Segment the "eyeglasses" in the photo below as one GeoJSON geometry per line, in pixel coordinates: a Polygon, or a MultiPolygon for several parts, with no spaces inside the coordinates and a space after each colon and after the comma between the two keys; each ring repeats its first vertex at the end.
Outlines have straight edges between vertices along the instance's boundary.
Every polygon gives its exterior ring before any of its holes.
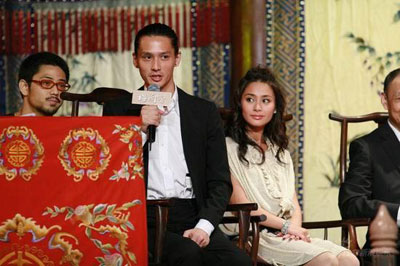
{"type": "Polygon", "coordinates": [[[55,82],[51,80],[47,79],[44,79],[40,80],[32,80],[30,81],[40,85],[42,88],[46,89],[50,89],[54,87],[55,84],[57,88],[60,92],[66,91],[72,86],[69,84],[61,81],[59,82],[55,82]]]}

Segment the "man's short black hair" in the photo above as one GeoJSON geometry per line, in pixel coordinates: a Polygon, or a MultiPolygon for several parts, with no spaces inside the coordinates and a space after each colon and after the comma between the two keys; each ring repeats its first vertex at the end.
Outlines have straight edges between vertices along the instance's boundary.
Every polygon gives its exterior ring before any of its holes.
{"type": "Polygon", "coordinates": [[[30,84],[30,82],[35,74],[39,72],[40,67],[43,65],[48,65],[57,66],[61,68],[65,74],[67,83],[69,79],[69,69],[67,64],[64,59],[57,55],[49,52],[40,52],[30,55],[24,59],[20,66],[18,80],[22,79],[26,81],[30,84]]]}
{"type": "Polygon", "coordinates": [[[136,55],[138,52],[139,47],[140,39],[145,36],[162,36],[170,38],[172,46],[174,47],[175,53],[176,54],[178,54],[179,50],[178,42],[178,38],[174,30],[170,27],[164,24],[158,23],[153,23],[155,24],[150,24],[139,30],[135,37],[134,46],[134,51],[136,55]]]}
{"type": "Polygon", "coordinates": [[[388,90],[389,87],[391,83],[396,77],[400,75],[400,68],[398,68],[392,71],[385,77],[384,84],[384,93],[387,94],[388,90]]]}

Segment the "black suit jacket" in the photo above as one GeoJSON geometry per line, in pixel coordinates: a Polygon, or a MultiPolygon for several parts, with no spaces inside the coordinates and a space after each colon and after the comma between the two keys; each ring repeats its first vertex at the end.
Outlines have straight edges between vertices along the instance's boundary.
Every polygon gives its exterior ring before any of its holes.
{"type": "MultiPolygon", "coordinates": [[[[216,228],[222,217],[230,198],[232,191],[232,185],[230,179],[225,140],[221,119],[215,104],[200,98],[192,96],[178,88],[178,100],[180,112],[181,131],[184,154],[191,178],[199,212],[198,217],[208,220],[216,228]]],[[[103,115],[132,115],[136,116],[140,115],[141,106],[131,104],[131,96],[125,97],[105,104],[103,110],[103,115]]],[[[147,145],[144,146],[144,153],[145,169],[148,165],[148,156],[147,145]]],[[[147,180],[147,170],[145,175],[147,180]]]]}
{"type": "MultiPolygon", "coordinates": [[[[393,219],[397,221],[397,215],[400,204],[400,142],[387,122],[386,123],[369,134],[353,141],[350,145],[349,153],[350,159],[350,165],[343,184],[341,185],[339,193],[339,207],[343,218],[373,218],[381,202],[386,205],[393,219]]],[[[369,237],[365,246],[369,247],[369,237]]]]}

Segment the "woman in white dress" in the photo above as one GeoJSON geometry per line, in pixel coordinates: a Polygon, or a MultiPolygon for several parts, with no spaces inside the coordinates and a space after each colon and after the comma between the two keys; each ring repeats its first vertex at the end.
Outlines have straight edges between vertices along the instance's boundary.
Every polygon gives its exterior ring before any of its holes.
{"type": "Polygon", "coordinates": [[[251,214],[256,215],[266,214],[267,220],[261,223],[265,228],[261,233],[258,256],[271,265],[359,265],[357,258],[348,250],[329,241],[309,237],[308,230],[302,227],[302,216],[295,189],[295,181],[292,162],[290,155],[286,148],[288,143],[283,116],[285,112],[285,100],[281,89],[270,70],[260,67],[250,69],[240,82],[239,88],[234,96],[233,117],[228,125],[226,141],[233,188],[231,203],[241,203],[256,202],[259,209],[251,214]]]}

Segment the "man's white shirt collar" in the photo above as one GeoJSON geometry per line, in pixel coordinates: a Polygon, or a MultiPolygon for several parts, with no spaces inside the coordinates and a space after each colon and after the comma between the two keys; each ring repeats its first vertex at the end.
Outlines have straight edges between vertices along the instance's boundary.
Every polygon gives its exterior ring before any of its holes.
{"type": "Polygon", "coordinates": [[[400,142],[400,132],[397,128],[393,126],[389,119],[388,118],[388,123],[391,128],[395,134],[399,142],[400,142]]]}
{"type": "Polygon", "coordinates": [[[36,116],[36,114],[34,113],[26,113],[28,114],[19,115],[22,116],[26,116],[24,117],[31,116],[36,116]]]}
{"type": "MultiPolygon", "coordinates": [[[[178,116],[180,117],[180,113],[178,103],[178,93],[176,85],[174,87],[174,91],[172,95],[172,99],[171,103],[167,106],[167,109],[166,114],[172,111],[175,111],[178,116]]],[[[163,109],[160,109],[164,111],[165,111],[164,107],[163,109]]]]}

